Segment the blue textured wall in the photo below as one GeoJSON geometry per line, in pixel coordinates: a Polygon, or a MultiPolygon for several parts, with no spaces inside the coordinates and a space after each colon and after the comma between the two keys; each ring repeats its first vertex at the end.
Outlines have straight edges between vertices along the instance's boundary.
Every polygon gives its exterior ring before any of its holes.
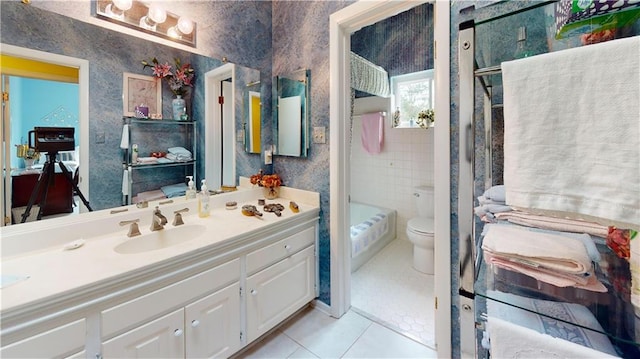
{"type": "MultiPolygon", "coordinates": [[[[150,75],[150,70],[143,70],[140,61],[154,57],[168,61],[176,57],[193,64],[199,75],[221,65],[221,61],[183,51],[110,30],[14,1],[1,1],[0,41],[4,43],[89,60],[90,83],[89,124],[90,155],[89,169],[90,177],[89,200],[94,210],[120,206],[122,170],[119,146],[122,126],[122,72],[128,72],[150,75]],[[104,134],[105,143],[95,143],[96,136],[104,134]]],[[[261,71],[263,82],[263,90],[267,89],[268,103],[270,102],[271,53],[271,3],[259,1],[207,2],[210,21],[218,27],[228,30],[220,35],[211,46],[213,53],[223,53],[231,60],[241,65],[255,68],[261,71]]],[[[198,76],[192,96],[192,116],[196,121],[204,119],[204,86],[203,76],[198,76]]],[[[260,164],[260,156],[238,153],[238,175],[249,175],[248,169],[260,164]]],[[[169,89],[163,83],[163,117],[169,117],[171,96],[169,89]]],[[[204,134],[204,121],[198,121],[198,132],[204,134]]],[[[266,132],[270,132],[270,121],[265,119],[266,132]]],[[[200,136],[199,143],[201,147],[204,143],[204,136],[200,136]]],[[[270,111],[270,106],[265,106],[264,111],[270,111]]]]}
{"type": "MultiPolygon", "coordinates": [[[[293,1],[275,0],[273,4],[273,75],[286,74],[302,68],[311,69],[311,93],[310,97],[311,127],[323,126],[329,129],[329,96],[330,92],[329,75],[329,16],[355,1],[293,1]]],[[[328,140],[326,144],[311,144],[309,158],[274,157],[274,171],[283,176],[285,183],[289,186],[319,192],[321,201],[320,222],[320,244],[319,248],[320,268],[320,299],[326,303],[330,303],[330,273],[329,198],[329,156],[330,144],[328,140]]]]}

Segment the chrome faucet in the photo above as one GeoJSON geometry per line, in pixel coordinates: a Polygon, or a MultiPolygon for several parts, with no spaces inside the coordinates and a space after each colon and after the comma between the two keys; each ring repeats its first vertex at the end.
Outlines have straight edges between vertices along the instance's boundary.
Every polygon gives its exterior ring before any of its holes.
{"type": "Polygon", "coordinates": [[[158,206],[156,206],[154,211],[153,212],[151,226],[151,231],[155,231],[162,230],[167,222],[167,220],[165,216],[160,211],[158,206]]]}

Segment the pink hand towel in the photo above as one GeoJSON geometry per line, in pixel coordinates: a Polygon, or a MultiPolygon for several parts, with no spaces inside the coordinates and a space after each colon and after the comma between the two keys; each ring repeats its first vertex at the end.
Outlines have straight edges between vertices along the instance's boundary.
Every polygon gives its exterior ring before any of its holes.
{"type": "Polygon", "coordinates": [[[384,118],[380,112],[363,114],[361,118],[362,124],[362,133],[361,137],[363,148],[370,154],[379,154],[382,148],[383,138],[384,118]]]}

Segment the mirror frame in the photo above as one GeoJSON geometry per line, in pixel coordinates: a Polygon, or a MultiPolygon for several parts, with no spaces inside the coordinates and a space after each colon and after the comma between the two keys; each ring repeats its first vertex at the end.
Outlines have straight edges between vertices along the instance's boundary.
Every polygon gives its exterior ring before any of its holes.
{"type": "Polygon", "coordinates": [[[273,90],[273,125],[274,155],[306,158],[309,154],[310,144],[310,90],[311,86],[310,81],[310,69],[302,69],[289,74],[277,76],[275,76],[272,84],[273,90]],[[284,130],[280,123],[282,118],[284,120],[283,112],[280,108],[291,104],[281,101],[281,98],[294,98],[294,96],[284,96],[290,91],[297,93],[302,92],[298,89],[295,89],[285,86],[285,82],[302,83],[303,85],[302,97],[300,107],[300,143],[299,154],[289,153],[283,151],[283,145],[281,136],[288,135],[284,130]]]}

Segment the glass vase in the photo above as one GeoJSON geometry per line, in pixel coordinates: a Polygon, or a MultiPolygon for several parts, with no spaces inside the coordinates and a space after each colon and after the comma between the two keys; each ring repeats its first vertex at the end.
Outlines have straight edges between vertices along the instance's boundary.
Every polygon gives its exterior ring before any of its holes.
{"type": "Polygon", "coordinates": [[[279,187],[263,187],[263,189],[264,197],[267,199],[275,199],[279,197],[279,187]]]}
{"type": "Polygon", "coordinates": [[[176,98],[172,100],[172,110],[173,120],[181,120],[183,114],[186,114],[186,103],[184,99],[183,99],[181,95],[176,95],[176,98]]]}

